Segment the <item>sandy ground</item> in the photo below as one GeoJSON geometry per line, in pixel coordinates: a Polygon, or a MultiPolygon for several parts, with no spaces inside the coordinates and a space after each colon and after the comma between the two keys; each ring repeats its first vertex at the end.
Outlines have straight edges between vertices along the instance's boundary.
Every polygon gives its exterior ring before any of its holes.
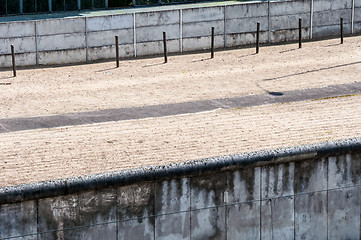
{"type": "Polygon", "coordinates": [[[271,149],[319,142],[361,136],[361,95],[353,96],[283,104],[266,105],[241,109],[221,110],[192,114],[97,124],[25,131],[1,134],[0,143],[0,186],[11,185],[119,170],[152,165],[160,165],[208,157],[252,151],[262,149],[271,149]]]}
{"type": "MultiPolygon", "coordinates": [[[[0,187],[105,172],[152,165],[160,165],[196,159],[264,149],[271,149],[345,138],[361,136],[361,95],[343,97],[227,110],[217,110],[209,112],[87,125],[4,133],[0,135],[0,187]]],[[[215,59],[209,59],[209,54],[196,54],[170,57],[168,65],[160,58],[122,61],[119,69],[114,68],[114,63],[104,63],[74,66],[41,68],[18,70],[18,78],[12,78],[10,71],[0,71],[0,118],[46,115],[82,111],[221,98],[263,93],[269,91],[278,92],[360,81],[359,74],[361,62],[361,37],[345,38],[345,45],[339,45],[337,39],[303,44],[303,49],[297,49],[297,44],[261,48],[261,54],[254,55],[254,49],[241,49],[216,53],[215,59]]]]}
{"type": "Polygon", "coordinates": [[[18,70],[18,77],[12,78],[11,70],[0,72],[0,118],[8,118],[41,115],[48,115],[71,112],[170,103],[231,97],[269,92],[280,92],[290,90],[311,88],[357,81],[361,62],[361,37],[345,38],[345,44],[340,46],[338,39],[316,42],[304,43],[302,49],[298,49],[298,44],[294,44],[261,48],[260,54],[254,55],[255,49],[241,49],[216,53],[214,59],[209,59],[210,53],[177,56],[169,57],[169,63],[163,65],[163,58],[158,58],[121,61],[121,68],[114,68],[115,62],[74,66],[41,68],[18,70]],[[1,84],[8,82],[12,85],[1,84]]]}

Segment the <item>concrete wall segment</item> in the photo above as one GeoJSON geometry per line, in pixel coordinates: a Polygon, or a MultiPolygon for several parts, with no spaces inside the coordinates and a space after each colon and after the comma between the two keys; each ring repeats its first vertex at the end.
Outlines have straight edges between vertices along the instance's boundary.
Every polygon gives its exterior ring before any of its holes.
{"type": "Polygon", "coordinates": [[[247,168],[237,170],[233,171],[227,173],[227,198],[226,202],[229,203],[237,202],[242,203],[249,203],[253,201],[260,200],[261,198],[261,168],[257,167],[251,170],[247,168]]]}
{"type": "Polygon", "coordinates": [[[260,239],[261,236],[260,231],[260,202],[254,202],[250,203],[246,203],[227,206],[226,210],[227,230],[227,239],[231,240],[234,239],[260,239]]]}
{"type": "Polygon", "coordinates": [[[89,32],[87,35],[88,48],[95,47],[99,47],[115,45],[115,37],[117,34],[119,41],[119,45],[129,44],[133,43],[133,30],[131,29],[123,29],[119,30],[113,30],[94,32],[89,32]]]}
{"type": "Polygon", "coordinates": [[[172,24],[174,25],[162,25],[156,26],[142,27],[136,28],[136,42],[139,43],[157,41],[163,40],[163,32],[166,32],[166,36],[167,40],[170,39],[179,39],[179,28],[177,24],[172,24]]]}
{"type": "Polygon", "coordinates": [[[51,35],[61,34],[80,33],[84,33],[85,31],[85,18],[66,18],[62,19],[49,19],[38,21],[37,22],[37,34],[38,36],[51,35]]]}
{"type": "Polygon", "coordinates": [[[38,39],[38,51],[42,51],[61,50],[68,50],[72,49],[85,48],[86,46],[86,41],[85,34],[83,33],[74,33],[72,34],[53,35],[47,36],[39,36],[38,39]]]}
{"type": "Polygon", "coordinates": [[[182,17],[183,23],[189,23],[200,22],[200,18],[202,22],[224,20],[224,7],[206,7],[204,8],[198,8],[182,9],[182,17]]]}
{"type": "Polygon", "coordinates": [[[328,170],[329,160],[324,158],[317,161],[312,160],[295,162],[294,173],[294,193],[296,194],[313,192],[320,191],[324,191],[328,189],[328,170]],[[307,171],[304,170],[307,169],[307,171]]]}
{"type": "MultiPolygon", "coordinates": [[[[313,36],[317,38],[318,37],[320,38],[325,36],[325,34],[328,34],[330,36],[339,36],[340,32],[340,28],[339,24],[335,25],[327,26],[315,27],[313,30],[313,36]]],[[[351,24],[344,24],[343,30],[344,28],[344,34],[349,33],[351,33],[351,24]]]]}
{"type": "MultiPolygon", "coordinates": [[[[233,34],[227,34],[226,37],[226,46],[229,47],[236,47],[240,45],[250,45],[255,44],[256,40],[256,34],[254,31],[253,33],[249,33],[233,34]]],[[[260,32],[260,43],[267,43],[268,41],[268,31],[262,31],[264,32],[260,32]]]]}
{"type": "Polygon", "coordinates": [[[135,184],[118,188],[117,207],[118,211],[117,215],[119,220],[118,225],[118,239],[128,239],[132,240],[141,239],[154,239],[155,229],[155,223],[154,214],[154,202],[155,198],[154,191],[154,183],[150,182],[146,183],[135,184]]]}
{"type": "Polygon", "coordinates": [[[277,165],[273,165],[262,167],[261,181],[263,182],[261,184],[262,188],[261,193],[262,199],[273,198],[278,197],[289,196],[294,195],[294,182],[295,162],[281,164],[277,165]]]}
{"type": "Polygon", "coordinates": [[[344,156],[342,155],[337,157],[333,157],[329,158],[328,165],[329,176],[328,183],[330,188],[336,188],[343,187],[352,186],[356,184],[361,185],[361,154],[349,155],[349,154],[344,156]]]}
{"type": "Polygon", "coordinates": [[[327,192],[318,192],[314,193],[299,195],[295,196],[295,239],[327,239],[327,192]],[[312,211],[309,210],[312,209],[312,211]]]}
{"type": "Polygon", "coordinates": [[[35,42],[35,37],[17,37],[15,38],[10,38],[2,39],[2,41],[0,41],[0,54],[11,54],[11,44],[15,45],[14,46],[15,54],[20,53],[27,53],[34,52],[36,51],[35,42]]]}
{"type": "MultiPolygon", "coordinates": [[[[16,54],[16,59],[15,59],[17,67],[18,66],[32,66],[36,64],[36,54],[34,53],[19,53],[21,54],[16,54]]],[[[0,67],[11,67],[12,65],[12,58],[11,54],[6,54],[8,55],[0,55],[0,67]]]]}
{"type": "Polygon", "coordinates": [[[65,50],[49,51],[45,51],[39,52],[38,56],[39,58],[39,64],[42,65],[63,64],[74,63],[85,62],[86,58],[86,49],[84,48],[82,49],[65,50]]]}
{"type": "MultiPolygon", "coordinates": [[[[36,201],[28,201],[26,202],[22,202],[14,204],[8,204],[0,205],[0,239],[2,239],[11,236],[21,236],[31,234],[37,232],[37,220],[36,201]]],[[[37,239],[37,234],[33,235],[30,235],[22,239],[30,240],[37,239]]]]}
{"type": "Polygon", "coordinates": [[[276,2],[278,1],[271,2],[270,7],[270,12],[271,16],[282,16],[293,15],[306,14],[304,13],[310,14],[311,10],[311,2],[308,0],[298,0],[294,1],[282,1],[276,2]]]}
{"type": "Polygon", "coordinates": [[[355,17],[354,15],[355,19],[355,22],[361,22],[361,7],[359,8],[355,8],[355,17]]]}
{"type": "Polygon", "coordinates": [[[255,2],[249,2],[251,3],[237,5],[227,6],[226,7],[225,12],[225,16],[226,20],[231,19],[251,18],[268,16],[268,4],[263,2],[259,2],[253,3],[255,2]]]}
{"type": "Polygon", "coordinates": [[[76,238],[76,233],[73,231],[67,231],[49,232],[49,230],[60,230],[75,227],[79,220],[79,207],[78,194],[62,196],[59,197],[42,199],[39,200],[38,209],[38,232],[44,232],[43,234],[39,234],[39,239],[55,239],[59,238],[61,239],[76,238]]]}
{"type": "Polygon", "coordinates": [[[214,27],[215,29],[215,35],[223,35],[224,33],[224,22],[222,21],[208,21],[210,22],[205,22],[191,23],[183,24],[183,38],[199,37],[203,37],[210,36],[211,34],[211,28],[214,27]]]}
{"type": "Polygon", "coordinates": [[[226,21],[226,33],[249,33],[256,32],[257,30],[257,22],[261,23],[260,24],[260,31],[268,31],[268,17],[254,17],[256,18],[248,19],[231,19],[226,21]]]}
{"type": "Polygon", "coordinates": [[[171,10],[167,11],[157,11],[151,12],[137,13],[136,15],[136,19],[135,24],[138,29],[138,27],[155,26],[170,25],[179,24],[179,11],[177,10],[171,10]]]}
{"type": "MultiPolygon", "coordinates": [[[[121,44],[133,44],[143,43],[135,49],[142,55],[152,55],[162,53],[157,41],[161,41],[163,31],[167,32],[168,39],[195,38],[192,40],[178,40],[184,49],[172,47],[170,52],[191,51],[205,49],[208,44],[204,44],[203,40],[210,35],[209,30],[213,25],[216,29],[216,35],[225,35],[222,41],[223,46],[235,46],[252,44],[254,40],[253,34],[257,22],[261,22],[261,31],[266,32],[269,28],[269,13],[271,22],[270,27],[271,31],[277,31],[270,34],[270,42],[279,42],[293,40],[297,38],[295,30],[297,26],[299,17],[303,18],[304,36],[309,37],[311,4],[309,0],[295,0],[291,1],[264,1],[202,7],[181,7],[181,11],[177,9],[164,10],[150,9],[146,12],[124,13],[116,15],[57,19],[40,20],[25,22],[0,23],[0,30],[10,37],[27,37],[31,38],[38,37],[39,51],[65,50],[69,45],[69,49],[87,48],[88,52],[96,53],[98,47],[112,46],[115,34],[123,35],[121,44]],[[54,35],[65,36],[65,43],[59,43],[59,37],[53,38],[43,38],[48,35],[54,35]],[[132,31],[134,26],[133,17],[135,13],[135,25],[137,30],[136,43],[132,37],[132,31]],[[83,34],[90,41],[84,41],[76,37],[83,34]],[[37,23],[36,34],[33,32],[37,23]],[[179,23],[182,17],[182,25],[179,23]],[[183,29],[183,35],[179,30],[183,29]],[[23,27],[24,23],[29,26],[23,27]],[[90,50],[93,46],[97,48],[90,50]],[[53,47],[50,43],[55,43],[53,47]],[[186,46],[193,43],[194,45],[186,46]]],[[[327,0],[314,0],[313,37],[323,37],[337,34],[337,28],[339,24],[339,17],[343,17],[345,24],[345,33],[351,32],[351,14],[352,0],[331,1],[327,0]]],[[[361,20],[360,0],[355,0],[355,21],[354,28],[355,32],[361,32],[361,20]]],[[[19,47],[19,52],[37,52],[36,48],[31,41],[22,43],[17,40],[19,47]]],[[[81,58],[74,56],[74,61],[69,59],[60,61],[56,64],[74,62],[81,58]]],[[[95,53],[91,57],[87,54],[85,60],[97,60],[95,53]]],[[[269,37],[261,35],[261,42],[268,42],[269,37]]],[[[99,59],[105,59],[108,54],[99,53],[99,59]]],[[[0,54],[9,54],[4,51],[0,54]]],[[[7,45],[2,48],[7,49],[7,45]]]]}
{"type": "MultiPolygon", "coordinates": [[[[163,54],[164,50],[163,45],[163,41],[153,41],[155,42],[151,42],[137,43],[137,55],[140,56],[148,56],[152,55],[163,54]]],[[[167,40],[167,52],[170,53],[175,52],[179,52],[179,48],[180,48],[179,44],[179,40],[167,40]]]]}
{"type": "Polygon", "coordinates": [[[314,13],[313,24],[314,27],[323,26],[338,25],[339,27],[340,21],[340,17],[343,17],[344,19],[344,24],[352,22],[351,21],[351,11],[349,10],[338,10],[340,11],[336,11],[322,12],[314,13]]]}
{"type": "Polygon", "coordinates": [[[61,180],[44,182],[37,184],[30,184],[0,188],[0,204],[11,203],[36,199],[44,197],[58,196],[67,192],[72,193],[100,189],[114,185],[126,185],[139,182],[158,180],[204,173],[217,170],[228,170],[236,167],[253,165],[257,166],[261,166],[274,163],[280,163],[292,161],[301,161],[307,159],[315,159],[319,157],[334,156],[349,153],[361,153],[361,138],[352,138],[347,140],[334,141],[282,149],[252,152],[214,158],[190,161],[182,163],[168,165],[150,168],[131,169],[120,172],[105,173],[83,177],[77,177],[61,180]]]}
{"type": "Polygon", "coordinates": [[[164,214],[168,214],[163,216],[157,217],[155,224],[155,239],[190,239],[190,212],[184,212],[190,210],[190,182],[189,178],[182,178],[178,179],[173,179],[155,183],[155,215],[164,214]]]}
{"type": "MultiPolygon", "coordinates": [[[[211,41],[211,37],[197,37],[195,38],[184,38],[182,42],[183,42],[183,50],[186,51],[190,51],[201,50],[210,49],[211,41]]],[[[215,36],[215,43],[214,47],[217,48],[223,48],[224,44],[224,39],[223,35],[221,36],[215,36]]]]}
{"type": "Polygon", "coordinates": [[[0,23],[0,30],[1,34],[0,38],[6,38],[25,37],[33,37],[34,35],[35,21],[27,21],[25,22],[6,22],[0,23]]]}
{"type": "MultiPolygon", "coordinates": [[[[89,48],[88,51],[88,59],[89,61],[93,61],[101,59],[115,59],[115,52],[116,50],[114,45],[110,45],[112,46],[93,47],[89,48]]],[[[124,57],[132,57],[134,54],[134,45],[132,44],[128,44],[124,45],[119,46],[119,55],[121,58],[124,57]]]]}
{"type": "Polygon", "coordinates": [[[361,203],[360,196],[361,195],[360,188],[356,187],[350,187],[352,188],[339,189],[328,192],[328,222],[329,226],[333,226],[328,228],[328,239],[360,239],[360,207],[361,203]]]}
{"type": "MultiPolygon", "coordinates": [[[[310,15],[308,14],[300,14],[298,15],[278,16],[272,16],[271,19],[271,31],[275,30],[292,29],[298,29],[299,27],[299,18],[303,19],[302,20],[302,28],[309,28],[310,26],[310,15]]],[[[295,33],[295,37],[298,37],[297,33],[296,35],[295,33]]],[[[279,35],[283,35],[280,32],[279,35]]]]}
{"type": "Polygon", "coordinates": [[[344,9],[351,9],[352,7],[352,0],[339,0],[335,1],[321,0],[314,0],[314,12],[330,11],[344,9]]]}
{"type": "MultiPolygon", "coordinates": [[[[106,174],[71,179],[64,185],[70,188],[62,194],[65,179],[52,184],[52,188],[59,186],[62,190],[54,192],[55,196],[44,198],[35,194],[37,200],[24,201],[24,194],[18,203],[0,205],[0,214],[11,214],[10,208],[14,212],[29,210],[32,217],[34,209],[39,209],[36,217],[37,229],[26,233],[47,232],[38,234],[38,239],[88,239],[100,237],[115,239],[117,233],[118,239],[236,239],[240,238],[285,239],[295,239],[324,238],[326,233],[330,239],[360,239],[360,229],[361,185],[360,178],[361,150],[360,139],[355,139],[269,151],[263,151],[188,162],[159,167],[149,167],[138,170],[127,170],[122,173],[106,174]],[[86,190],[85,179],[92,190],[86,190]],[[20,204],[29,205],[29,208],[22,208],[20,204]],[[333,184],[330,174],[336,176],[333,184]],[[55,229],[60,231],[48,232],[55,229]]],[[[44,192],[45,182],[36,186],[44,192]]],[[[31,191],[23,185],[22,193],[31,191]]],[[[19,233],[23,232],[20,227],[14,232],[19,233]]],[[[0,230],[3,222],[0,217],[0,230]]]]}
{"type": "Polygon", "coordinates": [[[361,0],[354,0],[355,8],[361,7],[361,0]]]}
{"type": "Polygon", "coordinates": [[[261,210],[262,214],[261,221],[261,231],[262,239],[294,239],[294,197],[281,197],[283,198],[278,198],[267,201],[262,202],[261,210]]]}
{"type": "Polygon", "coordinates": [[[119,29],[132,29],[133,27],[133,14],[122,14],[118,15],[105,16],[97,17],[87,17],[87,30],[88,32],[99,31],[103,31],[119,29]]]}

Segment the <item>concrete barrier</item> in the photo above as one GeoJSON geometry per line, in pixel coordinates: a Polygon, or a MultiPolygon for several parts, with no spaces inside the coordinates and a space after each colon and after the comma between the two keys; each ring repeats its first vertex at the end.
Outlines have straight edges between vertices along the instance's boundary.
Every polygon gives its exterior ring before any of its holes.
{"type": "Polygon", "coordinates": [[[340,33],[339,25],[340,17],[344,17],[344,30],[345,34],[361,32],[361,0],[343,0],[339,1],[325,0],[285,0],[283,1],[258,1],[240,3],[216,4],[212,6],[197,7],[187,6],[172,7],[168,9],[154,7],[154,9],[128,11],[122,14],[87,17],[67,17],[60,19],[42,19],[34,21],[20,22],[6,22],[0,23],[0,29],[3,34],[1,38],[0,49],[0,67],[9,67],[11,63],[9,56],[11,42],[15,45],[18,65],[60,64],[64,63],[83,62],[104,59],[111,59],[115,57],[114,36],[119,35],[120,57],[132,57],[159,54],[163,53],[162,32],[167,32],[168,51],[172,53],[210,49],[211,27],[215,27],[215,47],[220,48],[254,44],[256,32],[256,23],[260,21],[260,43],[274,43],[298,40],[298,19],[302,17],[302,36],[306,39],[330,37],[340,33]]]}
{"type": "Polygon", "coordinates": [[[361,175],[361,138],[331,142],[272,151],[264,151],[188,162],[157,167],[149,167],[121,172],[53,181],[42,183],[10,187],[0,189],[0,238],[23,237],[27,239],[97,239],[101,238],[112,239],[174,239],[346,239],[360,239],[361,175]]]}
{"type": "Polygon", "coordinates": [[[352,0],[329,1],[319,0],[314,0],[314,14],[313,18],[314,26],[313,33],[314,31],[314,37],[324,37],[326,33],[334,35],[340,33],[340,18],[342,17],[344,20],[344,33],[351,33],[352,31],[351,27],[352,27],[352,0]]]}
{"type": "Polygon", "coordinates": [[[87,60],[111,59],[115,57],[115,36],[118,35],[119,37],[119,43],[120,49],[119,53],[120,57],[129,57],[134,56],[134,29],[133,14],[125,14],[121,15],[114,15],[102,17],[92,17],[86,18],[87,47],[87,60]]]}

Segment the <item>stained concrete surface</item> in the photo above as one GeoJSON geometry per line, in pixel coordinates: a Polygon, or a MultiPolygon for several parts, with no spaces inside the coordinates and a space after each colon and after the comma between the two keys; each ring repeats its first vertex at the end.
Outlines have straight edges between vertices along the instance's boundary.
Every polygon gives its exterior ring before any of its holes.
{"type": "Polygon", "coordinates": [[[331,156],[312,157],[289,162],[278,163],[274,161],[262,166],[242,166],[231,169],[160,180],[144,182],[123,186],[109,186],[105,189],[95,190],[10,204],[0,205],[0,237],[28,236],[23,239],[95,239],[100,238],[117,239],[326,239],[360,239],[360,221],[361,187],[359,182],[360,168],[360,154],[357,152],[331,156]]]}

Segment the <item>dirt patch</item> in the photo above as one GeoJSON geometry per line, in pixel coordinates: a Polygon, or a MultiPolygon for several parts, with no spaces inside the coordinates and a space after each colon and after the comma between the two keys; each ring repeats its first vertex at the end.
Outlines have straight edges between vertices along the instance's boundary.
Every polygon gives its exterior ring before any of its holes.
{"type": "Polygon", "coordinates": [[[225,155],[264,149],[272,149],[339,139],[361,136],[361,95],[321,100],[269,105],[241,109],[223,110],[166,117],[104,123],[88,125],[26,131],[1,134],[0,143],[0,186],[12,185],[112,171],[120,171],[124,169],[154,165],[160,165],[215,156],[225,155]]]}
{"type": "Polygon", "coordinates": [[[210,59],[210,53],[175,56],[169,58],[168,64],[163,64],[163,58],[158,58],[121,61],[120,68],[115,68],[115,62],[60,67],[38,68],[18,71],[18,77],[12,78],[12,70],[0,72],[0,82],[9,83],[0,85],[0,118],[7,118],[66,113],[72,112],[149,105],[221,98],[264,93],[279,93],[290,90],[312,88],[358,81],[358,74],[361,64],[361,37],[345,38],[345,44],[340,45],[338,39],[316,42],[304,43],[303,48],[298,50],[298,45],[294,44],[261,48],[260,54],[254,54],[255,49],[244,49],[216,52],[214,59],[210,59]]]}

